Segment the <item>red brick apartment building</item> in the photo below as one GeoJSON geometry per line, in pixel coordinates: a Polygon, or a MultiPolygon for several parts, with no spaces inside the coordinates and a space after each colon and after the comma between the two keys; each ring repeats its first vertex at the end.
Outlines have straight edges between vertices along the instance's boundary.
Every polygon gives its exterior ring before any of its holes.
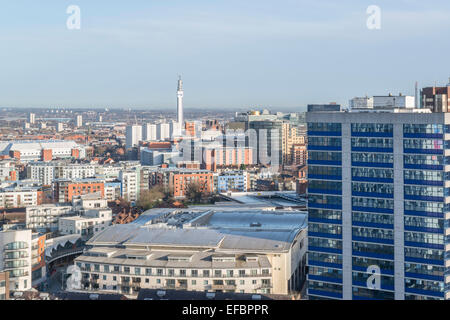
{"type": "Polygon", "coordinates": [[[150,173],[149,178],[150,182],[150,186],[163,186],[164,188],[168,188],[169,192],[176,198],[184,198],[187,186],[191,183],[196,182],[200,184],[201,190],[204,193],[209,194],[214,192],[214,173],[206,170],[198,170],[182,169],[178,168],[174,169],[162,168],[161,170],[150,173]]]}
{"type": "MultiPolygon", "coordinates": [[[[444,87],[427,87],[422,89],[421,94],[421,107],[430,109],[434,112],[450,112],[450,83],[444,87]]],[[[450,78],[449,81],[450,82],[450,78]]]]}
{"type": "Polygon", "coordinates": [[[7,272],[0,272],[0,301],[3,300],[9,300],[9,273],[7,272]]]}
{"type": "Polygon", "coordinates": [[[187,122],[186,121],[185,126],[186,135],[194,137],[195,135],[196,137],[196,129],[195,122],[187,122]]]}
{"type": "Polygon", "coordinates": [[[291,153],[292,159],[291,163],[294,165],[306,165],[307,163],[307,148],[305,144],[293,144],[291,153]]]}
{"type": "Polygon", "coordinates": [[[87,194],[100,192],[103,198],[105,194],[105,189],[103,181],[89,179],[77,180],[73,181],[63,179],[65,180],[56,180],[54,183],[54,198],[56,202],[62,203],[71,202],[74,196],[83,195],[87,194]]]}
{"type": "Polygon", "coordinates": [[[200,171],[182,172],[174,172],[170,174],[169,181],[169,189],[175,198],[184,198],[187,186],[192,183],[199,183],[200,187],[202,193],[209,194],[214,193],[214,182],[213,173],[208,171],[200,171]]]}

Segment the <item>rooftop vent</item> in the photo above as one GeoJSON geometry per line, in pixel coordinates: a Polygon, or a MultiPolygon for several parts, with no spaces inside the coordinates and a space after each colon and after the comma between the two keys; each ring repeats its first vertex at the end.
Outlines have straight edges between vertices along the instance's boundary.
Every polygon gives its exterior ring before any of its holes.
{"type": "Polygon", "coordinates": [[[258,261],[258,257],[256,256],[246,256],[246,261],[249,262],[256,262],[258,261]]]}

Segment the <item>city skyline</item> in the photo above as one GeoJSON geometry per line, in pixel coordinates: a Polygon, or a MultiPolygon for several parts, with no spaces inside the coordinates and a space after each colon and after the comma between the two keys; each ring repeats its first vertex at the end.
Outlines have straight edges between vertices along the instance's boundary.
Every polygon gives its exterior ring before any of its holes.
{"type": "Polygon", "coordinates": [[[378,2],[381,12],[381,30],[369,30],[366,26],[368,1],[361,1],[356,5],[350,1],[333,2],[285,1],[274,8],[270,1],[222,2],[191,1],[187,4],[177,1],[167,4],[139,1],[127,6],[99,1],[95,3],[76,1],[81,11],[81,30],[67,30],[66,25],[68,3],[49,2],[38,4],[27,1],[5,4],[0,14],[1,25],[0,38],[9,48],[0,54],[4,64],[0,84],[3,89],[0,107],[48,107],[58,105],[70,108],[106,107],[113,108],[176,108],[174,81],[179,73],[185,81],[185,108],[219,109],[224,108],[282,108],[302,111],[307,104],[337,102],[345,106],[353,96],[396,94],[414,95],[415,80],[422,87],[437,84],[446,84],[449,74],[445,55],[450,45],[442,40],[441,32],[449,23],[450,5],[443,1],[434,2],[433,7],[419,1],[378,2]]]}

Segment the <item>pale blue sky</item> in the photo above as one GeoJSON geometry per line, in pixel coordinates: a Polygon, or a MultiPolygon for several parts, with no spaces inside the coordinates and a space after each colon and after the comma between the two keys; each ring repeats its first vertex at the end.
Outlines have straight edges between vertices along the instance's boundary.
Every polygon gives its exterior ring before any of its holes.
{"type": "Polygon", "coordinates": [[[450,75],[450,42],[447,37],[450,30],[450,2],[446,0],[332,0],[136,0],[128,1],[84,0],[0,0],[0,106],[35,107],[59,106],[74,107],[128,107],[175,108],[177,75],[182,73],[185,84],[185,104],[187,108],[226,108],[261,107],[300,108],[307,104],[335,101],[346,104],[353,96],[395,93],[413,94],[415,79],[422,85],[446,84],[450,75]],[[73,4],[81,7],[81,30],[71,31],[66,29],[67,7],[73,4]],[[374,4],[380,6],[382,13],[381,30],[368,30],[366,8],[374,4]]]}

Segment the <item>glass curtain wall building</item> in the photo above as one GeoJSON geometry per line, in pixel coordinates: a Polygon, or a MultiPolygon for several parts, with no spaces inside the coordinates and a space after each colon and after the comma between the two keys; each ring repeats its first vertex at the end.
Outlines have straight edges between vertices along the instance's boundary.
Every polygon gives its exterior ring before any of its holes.
{"type": "Polygon", "coordinates": [[[450,249],[449,235],[450,203],[450,113],[420,113],[309,112],[306,116],[308,127],[308,211],[308,295],[310,299],[390,299],[403,300],[444,299],[450,297],[446,268],[450,263],[445,251],[450,249]]]}

